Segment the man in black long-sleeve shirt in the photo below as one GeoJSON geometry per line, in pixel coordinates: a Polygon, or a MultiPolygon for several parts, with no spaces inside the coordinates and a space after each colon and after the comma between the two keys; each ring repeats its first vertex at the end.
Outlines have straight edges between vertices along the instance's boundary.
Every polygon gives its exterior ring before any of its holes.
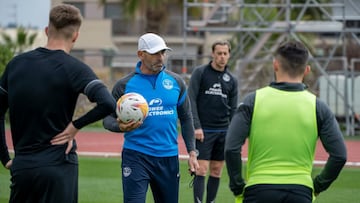
{"type": "Polygon", "coordinates": [[[337,178],[346,161],[346,147],[337,121],[327,105],[306,90],[306,86],[302,82],[304,76],[310,72],[310,66],[307,65],[308,51],[300,42],[291,41],[279,46],[275,54],[275,58],[273,62],[276,80],[268,86],[249,94],[239,106],[229,127],[225,145],[225,157],[230,183],[230,188],[238,199],[244,198],[244,202],[249,203],[253,202],[260,203],[287,203],[310,203],[313,199],[313,194],[317,195],[328,188],[333,181],[337,178]],[[323,171],[312,180],[311,176],[316,144],[319,137],[329,157],[323,171]],[[246,182],[242,175],[241,149],[247,138],[249,142],[247,170],[246,182]]]}
{"type": "Polygon", "coordinates": [[[193,72],[190,81],[188,90],[189,94],[194,122],[196,142],[196,146],[199,152],[198,160],[200,167],[196,174],[193,184],[194,202],[198,203],[202,202],[205,186],[205,177],[210,170],[209,177],[206,186],[206,203],[214,202],[216,197],[224,164],[224,147],[226,132],[232,116],[236,110],[238,97],[238,86],[237,79],[231,73],[227,64],[230,57],[231,46],[229,42],[222,40],[212,43],[212,60],[207,64],[197,67],[193,72]]]}
{"type": "Polygon", "coordinates": [[[11,171],[11,192],[9,202],[47,203],[51,202],[64,203],[76,203],[78,199],[78,163],[76,151],[76,143],[74,138],[79,129],[91,123],[101,119],[115,110],[116,103],[104,84],[100,81],[90,67],[73,57],[69,53],[78,37],[80,27],[82,19],[79,9],[73,6],[64,4],[54,7],[50,12],[49,26],[45,30],[48,37],[47,45],[17,56],[9,62],[0,81],[0,156],[2,164],[11,171]],[[81,93],[85,94],[89,100],[97,105],[86,114],[77,119],[73,120],[73,115],[78,97],[81,93]],[[6,146],[5,137],[4,119],[7,109],[9,109],[11,132],[15,153],[15,158],[11,160],[6,146]]]}

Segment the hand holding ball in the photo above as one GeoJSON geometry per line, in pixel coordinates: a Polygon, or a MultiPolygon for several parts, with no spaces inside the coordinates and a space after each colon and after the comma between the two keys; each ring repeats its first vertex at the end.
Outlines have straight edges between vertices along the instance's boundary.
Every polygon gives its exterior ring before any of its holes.
{"type": "Polygon", "coordinates": [[[127,123],[133,121],[137,122],[142,121],[147,117],[149,108],[146,99],[141,95],[137,93],[132,92],[130,93],[125,94],[118,99],[116,109],[116,113],[118,117],[122,122],[127,123]]]}

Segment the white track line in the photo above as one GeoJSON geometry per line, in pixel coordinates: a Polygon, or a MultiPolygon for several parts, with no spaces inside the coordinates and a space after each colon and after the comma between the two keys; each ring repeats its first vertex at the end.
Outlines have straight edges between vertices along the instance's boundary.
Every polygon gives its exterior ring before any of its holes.
{"type": "MultiPolygon", "coordinates": [[[[121,153],[103,152],[78,152],[77,151],[78,155],[88,156],[105,157],[121,157],[121,153]]],[[[346,162],[345,166],[353,166],[360,167],[360,162],[346,162]]],[[[315,160],[314,163],[314,165],[325,165],[326,161],[319,160],[315,160]]],[[[188,155],[179,155],[179,159],[188,159],[188,155]]],[[[247,161],[247,158],[245,158],[241,159],[245,162],[247,161]]]]}
{"type": "Polygon", "coordinates": [[[105,152],[77,152],[78,155],[83,156],[88,156],[103,157],[120,157],[121,155],[121,153],[105,152]]]}

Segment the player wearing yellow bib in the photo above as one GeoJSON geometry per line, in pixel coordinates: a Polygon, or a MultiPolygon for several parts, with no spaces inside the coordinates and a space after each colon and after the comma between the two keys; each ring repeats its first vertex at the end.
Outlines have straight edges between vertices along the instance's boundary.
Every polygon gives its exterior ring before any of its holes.
{"type": "Polygon", "coordinates": [[[310,68],[307,64],[308,52],[304,45],[296,41],[289,41],[279,46],[275,53],[273,64],[276,82],[247,95],[238,108],[230,124],[225,144],[225,158],[230,181],[229,187],[237,198],[236,201],[240,202],[242,197],[244,203],[310,203],[314,200],[313,196],[327,189],[338,176],[346,161],[346,149],[341,131],[334,116],[325,103],[316,98],[313,94],[306,90],[306,86],[302,83],[304,76],[310,72],[310,68]],[[326,165],[319,175],[312,179],[312,169],[316,145],[319,137],[329,156],[326,165]],[[242,176],[242,163],[239,154],[246,139],[248,139],[248,156],[246,182],[242,176]]]}

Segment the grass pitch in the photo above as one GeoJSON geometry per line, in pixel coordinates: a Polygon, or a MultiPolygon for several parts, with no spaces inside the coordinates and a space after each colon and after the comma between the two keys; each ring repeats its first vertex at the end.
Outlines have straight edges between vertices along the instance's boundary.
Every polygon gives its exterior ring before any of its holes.
{"type": "MultiPolygon", "coordinates": [[[[79,203],[122,203],[121,167],[120,166],[121,162],[120,158],[79,157],[79,203]]],[[[333,185],[316,199],[315,203],[342,203],[346,202],[351,203],[360,203],[360,168],[354,168],[346,167],[342,172],[333,185]]],[[[188,188],[192,177],[187,172],[187,161],[181,161],[180,168],[181,177],[180,180],[180,192],[179,203],[186,203],[193,202],[192,193],[192,188],[188,188]]],[[[226,203],[234,203],[234,198],[228,187],[228,179],[225,167],[224,169],[217,197],[217,202],[226,203]]],[[[9,195],[10,177],[9,171],[0,166],[0,203],[4,203],[8,202],[9,195]]],[[[147,203],[153,203],[151,192],[149,190],[147,198],[147,203]]],[[[320,168],[314,167],[314,174],[319,173],[320,168]]]]}

